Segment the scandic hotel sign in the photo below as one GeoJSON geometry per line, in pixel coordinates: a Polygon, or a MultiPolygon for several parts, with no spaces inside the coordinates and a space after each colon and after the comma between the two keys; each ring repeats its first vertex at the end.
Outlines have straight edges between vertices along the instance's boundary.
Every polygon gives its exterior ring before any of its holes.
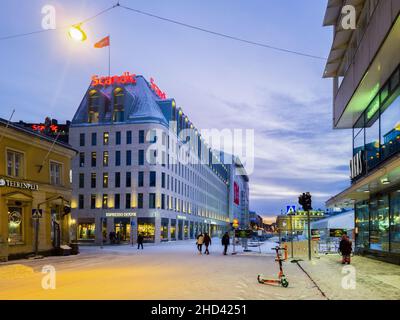
{"type": "MultiPolygon", "coordinates": [[[[91,79],[91,86],[95,87],[97,86],[101,86],[105,87],[110,86],[114,84],[118,84],[122,85],[127,84],[136,84],[136,74],[132,74],[129,72],[125,72],[120,76],[116,75],[112,76],[103,76],[99,77],[98,75],[93,75],[91,79]]],[[[161,99],[167,99],[167,94],[158,87],[153,78],[150,78],[150,87],[157,96],[161,99]]]]}

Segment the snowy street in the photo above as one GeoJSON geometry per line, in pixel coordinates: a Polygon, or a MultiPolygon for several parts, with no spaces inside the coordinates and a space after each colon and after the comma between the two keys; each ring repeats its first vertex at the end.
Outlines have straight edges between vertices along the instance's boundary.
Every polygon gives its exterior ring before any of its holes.
{"type": "Polygon", "coordinates": [[[78,256],[50,257],[39,260],[21,260],[0,264],[0,299],[179,299],[209,299],[213,300],[232,299],[325,299],[303,271],[294,263],[286,262],[283,267],[289,282],[289,288],[258,284],[257,275],[261,273],[268,276],[277,277],[278,267],[273,253],[270,249],[275,243],[267,243],[262,246],[262,255],[257,248],[251,248],[253,252],[223,256],[219,238],[215,239],[210,249],[210,255],[198,255],[193,239],[176,243],[164,243],[157,245],[146,245],[142,252],[128,245],[99,247],[80,247],[81,252],[78,256]],[[56,271],[56,289],[43,289],[41,285],[43,276],[42,269],[44,265],[53,265],[56,271]]]}

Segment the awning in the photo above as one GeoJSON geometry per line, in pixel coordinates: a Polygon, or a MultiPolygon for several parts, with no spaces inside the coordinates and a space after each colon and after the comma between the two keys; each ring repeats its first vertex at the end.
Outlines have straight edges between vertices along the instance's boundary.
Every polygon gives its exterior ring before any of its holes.
{"type": "Polygon", "coordinates": [[[311,223],[311,228],[320,230],[325,229],[354,229],[354,211],[352,210],[353,211],[344,212],[327,218],[316,221],[311,223]]]}

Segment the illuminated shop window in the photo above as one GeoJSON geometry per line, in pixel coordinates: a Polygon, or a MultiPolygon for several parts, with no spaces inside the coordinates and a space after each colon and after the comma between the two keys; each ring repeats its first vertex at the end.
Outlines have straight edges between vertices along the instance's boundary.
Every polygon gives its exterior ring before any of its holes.
{"type": "Polygon", "coordinates": [[[95,238],[95,225],[94,223],[88,224],[90,223],[80,223],[78,226],[78,239],[83,240],[94,240],[95,238]]]}
{"type": "Polygon", "coordinates": [[[155,236],[155,219],[153,218],[138,218],[138,234],[142,234],[143,237],[145,242],[154,242],[155,236]]]}
{"type": "Polygon", "coordinates": [[[23,177],[23,162],[24,158],[23,154],[15,151],[12,151],[8,150],[7,153],[7,175],[15,177],[23,177]]]}
{"type": "Polygon", "coordinates": [[[120,122],[124,121],[124,94],[123,89],[119,88],[116,88],[114,91],[114,98],[113,117],[113,121],[116,122],[120,122]]]}
{"type": "Polygon", "coordinates": [[[14,207],[8,207],[8,241],[10,245],[15,244],[19,244],[23,242],[23,218],[22,207],[12,206],[14,207]]]}

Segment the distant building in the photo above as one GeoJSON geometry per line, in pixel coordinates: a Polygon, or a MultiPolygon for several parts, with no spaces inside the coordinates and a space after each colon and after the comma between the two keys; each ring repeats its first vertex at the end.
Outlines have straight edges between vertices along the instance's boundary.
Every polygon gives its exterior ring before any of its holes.
{"type": "Polygon", "coordinates": [[[69,129],[71,122],[67,120],[65,124],[58,123],[57,119],[50,119],[48,116],[43,123],[27,123],[23,121],[15,122],[14,125],[20,126],[26,128],[28,128],[36,132],[47,136],[51,138],[61,142],[68,143],[69,141],[69,129]]]}
{"type": "MultiPolygon", "coordinates": [[[[276,222],[278,231],[282,237],[289,235],[292,230],[293,235],[302,235],[304,234],[308,224],[308,217],[307,212],[303,211],[296,211],[293,216],[288,214],[282,215],[278,215],[276,222]]],[[[325,215],[325,211],[310,211],[310,220],[311,222],[322,219],[325,215]]]]}
{"type": "Polygon", "coordinates": [[[258,215],[255,211],[249,211],[249,213],[250,227],[253,229],[263,228],[263,221],[262,217],[258,215]]]}

